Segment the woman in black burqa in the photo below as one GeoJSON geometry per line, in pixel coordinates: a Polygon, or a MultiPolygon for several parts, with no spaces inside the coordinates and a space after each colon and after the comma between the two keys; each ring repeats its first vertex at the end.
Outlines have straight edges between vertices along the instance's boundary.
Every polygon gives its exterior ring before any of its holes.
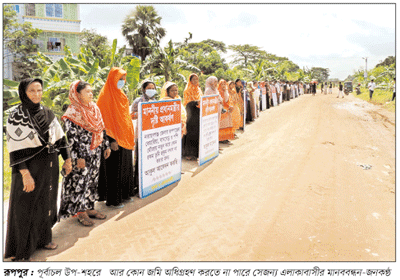
{"type": "Polygon", "coordinates": [[[57,119],[52,111],[40,104],[43,87],[42,80],[29,78],[21,81],[18,89],[21,103],[10,115],[7,122],[7,143],[10,156],[10,165],[12,169],[12,178],[7,227],[5,258],[10,258],[17,261],[28,260],[37,248],[43,248],[53,250],[58,246],[52,242],[52,226],[57,222],[57,199],[59,175],[59,166],[58,157],[60,153],[65,161],[63,167],[67,175],[72,169],[70,153],[64,133],[57,119]]]}

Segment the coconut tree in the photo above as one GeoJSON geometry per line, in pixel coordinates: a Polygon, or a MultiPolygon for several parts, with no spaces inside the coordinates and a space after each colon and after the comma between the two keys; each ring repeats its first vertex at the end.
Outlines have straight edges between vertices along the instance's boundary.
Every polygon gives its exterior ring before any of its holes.
{"type": "Polygon", "coordinates": [[[250,63],[252,62],[248,63],[248,67],[243,70],[247,71],[250,75],[250,79],[259,81],[265,77],[265,61],[261,60],[257,61],[259,62],[250,63]]]}
{"type": "Polygon", "coordinates": [[[138,5],[135,10],[128,14],[124,20],[122,27],[122,33],[125,37],[129,43],[133,50],[133,52],[141,57],[142,63],[145,61],[146,57],[152,53],[151,41],[159,43],[161,39],[165,36],[166,30],[161,27],[161,17],[157,13],[153,6],[148,6],[138,5]]]}
{"type": "Polygon", "coordinates": [[[183,59],[182,58],[179,52],[179,49],[174,47],[174,45],[171,40],[170,40],[165,48],[158,47],[154,47],[154,52],[148,57],[143,65],[142,70],[142,74],[147,75],[152,73],[155,76],[163,76],[165,81],[173,81],[177,82],[186,83],[186,79],[184,75],[182,75],[181,71],[186,70],[198,73],[200,72],[200,69],[192,65],[183,59]]]}

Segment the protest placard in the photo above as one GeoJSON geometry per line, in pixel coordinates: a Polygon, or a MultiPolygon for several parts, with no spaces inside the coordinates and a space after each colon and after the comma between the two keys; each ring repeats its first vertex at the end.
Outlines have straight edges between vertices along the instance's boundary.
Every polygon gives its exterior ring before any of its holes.
{"type": "Polygon", "coordinates": [[[181,116],[181,100],[175,100],[159,101],[143,103],[139,103],[138,128],[139,135],[138,139],[139,169],[139,195],[141,199],[155,192],[180,180],[181,178],[181,116]]]}
{"type": "Polygon", "coordinates": [[[219,104],[218,95],[210,95],[201,97],[200,108],[200,127],[199,150],[199,164],[200,166],[214,158],[219,155],[219,123],[218,125],[219,117],[218,119],[219,104]]]}

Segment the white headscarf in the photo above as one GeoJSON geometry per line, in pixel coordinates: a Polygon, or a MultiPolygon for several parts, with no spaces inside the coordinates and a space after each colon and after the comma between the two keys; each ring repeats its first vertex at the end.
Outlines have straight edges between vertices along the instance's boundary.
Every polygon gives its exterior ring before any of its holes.
{"type": "Polygon", "coordinates": [[[205,90],[204,94],[207,95],[219,94],[218,89],[217,91],[217,86],[213,87],[213,84],[216,82],[218,82],[218,80],[215,76],[211,76],[206,79],[205,90]]]}

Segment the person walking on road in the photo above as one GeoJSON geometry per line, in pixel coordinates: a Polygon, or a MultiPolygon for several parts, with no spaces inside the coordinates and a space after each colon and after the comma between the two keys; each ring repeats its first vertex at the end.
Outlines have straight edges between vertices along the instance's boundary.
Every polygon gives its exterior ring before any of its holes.
{"type": "Polygon", "coordinates": [[[340,81],[339,84],[339,92],[337,97],[338,99],[341,94],[343,99],[344,98],[343,87],[342,83],[340,81]]]}
{"type": "Polygon", "coordinates": [[[376,87],[376,83],[375,85],[373,78],[369,84],[368,83],[368,87],[370,94],[370,101],[372,98],[373,94],[376,87]]]}

